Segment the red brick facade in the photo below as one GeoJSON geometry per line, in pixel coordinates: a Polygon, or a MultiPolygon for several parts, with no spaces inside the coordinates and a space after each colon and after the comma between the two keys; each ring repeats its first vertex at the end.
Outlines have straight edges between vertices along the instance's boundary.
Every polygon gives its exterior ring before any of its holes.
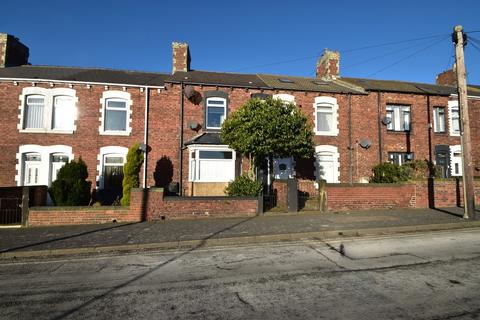
{"type": "MultiPolygon", "coordinates": [[[[144,143],[146,94],[148,96],[148,129],[147,186],[167,187],[170,182],[182,181],[182,193],[188,194],[189,151],[180,141],[183,136],[183,143],[205,132],[205,109],[203,101],[194,103],[185,98],[183,108],[183,122],[181,118],[182,93],[181,85],[172,81],[167,81],[164,88],[149,88],[138,85],[127,86],[89,83],[51,81],[13,80],[0,80],[0,112],[2,123],[0,134],[2,138],[0,160],[0,186],[10,186],[21,184],[21,177],[15,180],[21,166],[18,157],[20,146],[31,145],[51,146],[62,145],[71,147],[74,159],[82,158],[88,166],[89,178],[94,189],[100,166],[98,158],[102,147],[113,146],[128,148],[135,143],[144,143]],[[75,122],[76,128],[72,134],[21,132],[18,127],[21,123],[20,112],[22,89],[33,86],[46,89],[59,88],[70,88],[76,91],[78,115],[75,122]],[[100,101],[104,92],[112,90],[122,91],[131,95],[131,133],[127,135],[99,135],[102,114],[100,101]],[[188,127],[191,122],[199,123],[200,127],[193,130],[188,127]]],[[[339,182],[351,183],[368,181],[376,164],[387,161],[389,152],[406,152],[414,154],[414,159],[435,161],[435,145],[460,145],[460,138],[449,134],[448,125],[449,111],[447,102],[455,97],[444,95],[368,91],[364,94],[265,89],[255,89],[222,84],[216,85],[193,85],[193,89],[203,97],[210,91],[221,91],[228,95],[228,114],[238,109],[255,93],[292,95],[296,104],[313,123],[315,119],[315,97],[325,96],[336,99],[338,106],[338,136],[314,135],[314,146],[333,146],[337,148],[339,159],[338,164],[339,182]],[[389,131],[381,120],[386,117],[386,108],[388,104],[410,105],[411,131],[389,131]],[[435,133],[432,128],[434,107],[444,107],[447,130],[443,133],[435,133]],[[366,139],[372,142],[368,148],[360,147],[360,142],[366,139]]],[[[472,145],[480,144],[480,100],[470,99],[472,145]]],[[[189,56],[188,45],[176,43],[174,47],[174,70],[189,71],[189,56]]],[[[296,172],[300,180],[315,180],[315,159],[297,159],[296,172]]],[[[330,52],[333,56],[318,65],[327,67],[317,72],[338,76],[339,68],[339,54],[330,52]]],[[[472,148],[476,176],[480,175],[480,148],[472,148]]],[[[241,168],[246,168],[244,160],[241,168]]]]}

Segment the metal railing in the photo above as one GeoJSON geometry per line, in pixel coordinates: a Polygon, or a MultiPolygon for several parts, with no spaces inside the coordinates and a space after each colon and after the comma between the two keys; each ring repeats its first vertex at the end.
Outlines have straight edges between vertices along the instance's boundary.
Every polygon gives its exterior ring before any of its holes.
{"type": "Polygon", "coordinates": [[[22,200],[21,198],[0,198],[0,225],[21,224],[22,220],[22,210],[21,206],[22,200]]]}

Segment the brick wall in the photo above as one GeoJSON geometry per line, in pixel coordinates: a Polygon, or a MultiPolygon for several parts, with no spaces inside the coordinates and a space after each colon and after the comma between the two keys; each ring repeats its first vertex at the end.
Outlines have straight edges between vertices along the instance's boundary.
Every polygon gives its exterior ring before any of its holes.
{"type": "MultiPolygon", "coordinates": [[[[415,187],[416,207],[421,208],[432,206],[437,207],[459,206],[463,206],[463,184],[461,179],[457,180],[421,182],[416,182],[415,187]]],[[[475,203],[480,205],[480,181],[476,180],[474,183],[475,187],[475,203]]]]}
{"type": "MultiPolygon", "coordinates": [[[[404,184],[326,184],[327,204],[328,211],[338,211],[380,209],[407,208],[452,207],[463,205],[463,189],[461,180],[440,180],[436,181],[420,181],[404,184]]],[[[308,187],[308,182],[304,181],[299,184],[299,191],[310,190],[309,195],[315,197],[318,192],[313,190],[313,182],[308,187]]],[[[480,204],[480,180],[475,181],[475,202],[480,204]]]]}
{"type": "Polygon", "coordinates": [[[111,209],[111,207],[73,207],[69,208],[42,207],[31,207],[29,213],[28,222],[28,226],[66,225],[81,224],[95,224],[117,222],[138,222],[142,220],[140,215],[129,210],[129,208],[111,209]]]}
{"type": "Polygon", "coordinates": [[[406,208],[413,206],[412,199],[415,189],[415,185],[376,185],[372,184],[364,185],[356,185],[350,186],[327,184],[326,188],[327,198],[327,207],[329,211],[343,211],[354,210],[381,209],[406,208]]]}
{"type": "Polygon", "coordinates": [[[138,215],[144,212],[146,221],[151,221],[167,219],[206,217],[210,216],[221,217],[248,216],[252,216],[257,214],[258,206],[258,199],[249,197],[165,197],[162,188],[151,188],[149,189],[133,189],[131,195],[131,201],[130,210],[138,215]]]}
{"type": "MultiPolygon", "coordinates": [[[[263,90],[268,94],[284,93],[294,95],[296,104],[313,123],[314,119],[314,103],[315,97],[324,95],[336,98],[339,106],[338,116],[339,135],[335,137],[323,136],[314,136],[314,145],[330,145],[337,146],[340,158],[339,172],[340,182],[356,182],[369,179],[372,167],[382,161],[387,161],[388,152],[413,152],[415,159],[435,160],[434,149],[437,144],[456,145],[460,144],[460,137],[450,137],[448,133],[434,133],[429,127],[429,116],[432,123],[433,106],[442,106],[446,108],[446,119],[448,119],[448,97],[393,93],[379,93],[373,92],[366,95],[352,95],[349,100],[348,95],[316,92],[296,92],[284,90],[263,90]],[[377,121],[386,115],[386,106],[390,103],[411,104],[411,115],[412,129],[411,133],[399,132],[389,132],[383,124],[377,121]],[[367,149],[361,148],[357,143],[364,138],[371,139],[372,145],[367,149]],[[378,108],[378,98],[380,98],[380,108],[378,108]]],[[[74,85],[78,99],[79,115],[76,122],[77,130],[72,134],[20,133],[17,128],[20,102],[19,97],[24,87],[32,85],[21,81],[16,85],[11,82],[0,82],[0,112],[3,124],[0,128],[0,135],[7,137],[2,143],[2,152],[0,156],[0,186],[16,185],[15,177],[17,161],[16,154],[20,145],[30,144],[71,146],[75,159],[82,157],[88,167],[89,179],[94,187],[97,174],[98,156],[100,148],[106,146],[116,146],[129,147],[135,143],[143,141],[145,94],[138,88],[127,88],[133,101],[132,108],[132,134],[128,136],[111,136],[99,135],[100,99],[105,90],[105,86],[93,85],[89,88],[85,85],[74,85]]],[[[180,85],[168,85],[165,90],[149,90],[150,109],[148,138],[151,149],[148,156],[148,186],[166,187],[169,182],[180,180],[180,146],[180,85]]],[[[195,86],[195,90],[203,94],[205,91],[218,90],[226,92],[229,97],[229,113],[238,109],[258,90],[207,86],[195,86]]],[[[189,121],[195,121],[204,126],[204,103],[195,104],[185,99],[183,135],[185,142],[204,131],[193,131],[188,126],[189,121]]],[[[472,100],[470,105],[472,134],[472,144],[477,145],[480,139],[480,100],[472,100]]],[[[298,159],[297,164],[297,176],[301,179],[314,180],[314,159],[302,160],[298,159]]],[[[182,171],[184,192],[188,195],[188,148],[183,151],[182,171]]],[[[476,168],[475,174],[480,175],[480,149],[475,147],[472,152],[476,168]]],[[[110,86],[108,90],[123,90],[122,86],[110,86]]],[[[40,87],[50,88],[48,84],[35,84],[40,87]]],[[[55,83],[54,87],[65,87],[68,85],[55,83]]]]}
{"type": "MultiPolygon", "coordinates": [[[[19,97],[24,87],[31,87],[30,83],[19,82],[17,86],[10,82],[0,82],[0,113],[2,117],[2,124],[0,128],[0,135],[9,138],[2,141],[2,152],[0,156],[0,186],[11,186],[17,184],[15,180],[17,160],[16,155],[19,150],[19,146],[29,144],[45,146],[62,145],[71,146],[75,160],[81,158],[88,165],[88,180],[92,181],[92,187],[95,187],[95,181],[98,174],[97,168],[99,164],[98,157],[101,147],[108,146],[114,146],[129,147],[137,142],[143,142],[144,123],[144,102],[145,94],[141,92],[139,88],[129,88],[125,90],[131,94],[132,104],[132,112],[131,121],[132,133],[128,136],[99,135],[101,100],[105,86],[93,85],[89,87],[85,85],[73,85],[74,89],[78,98],[78,118],[75,122],[77,128],[73,134],[39,133],[21,133],[18,129],[20,111],[19,107],[20,103],[19,97]]],[[[155,101],[159,95],[156,90],[151,90],[151,100],[155,101]]],[[[111,86],[107,89],[123,91],[123,87],[111,86]]],[[[39,83],[36,87],[50,88],[49,84],[39,83]]],[[[69,87],[65,84],[55,84],[55,88],[69,87]]]]}

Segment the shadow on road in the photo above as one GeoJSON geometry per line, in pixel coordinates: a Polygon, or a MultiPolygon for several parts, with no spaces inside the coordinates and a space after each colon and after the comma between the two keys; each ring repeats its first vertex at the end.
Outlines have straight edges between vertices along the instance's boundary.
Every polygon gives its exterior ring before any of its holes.
{"type": "Polygon", "coordinates": [[[106,227],[79,233],[69,235],[52,239],[47,240],[39,242],[31,243],[29,244],[16,247],[3,249],[0,250],[0,253],[10,252],[27,248],[29,248],[49,243],[51,243],[63,240],[76,238],[79,237],[95,233],[113,229],[120,228],[132,225],[142,223],[140,222],[132,222],[134,223],[129,223],[118,225],[106,227]]]}
{"type": "Polygon", "coordinates": [[[131,284],[141,279],[154,272],[171,263],[199,249],[205,245],[208,239],[210,239],[226,231],[230,230],[257,217],[253,216],[245,219],[239,222],[225,228],[221,230],[217,231],[202,239],[200,243],[194,247],[178,255],[173,257],[143,273],[138,275],[127,281],[116,286],[115,286],[104,293],[94,297],[78,306],[61,314],[59,316],[52,318],[55,320],[65,319],[65,318],[86,307],[106,297],[114,292],[131,284]]]}

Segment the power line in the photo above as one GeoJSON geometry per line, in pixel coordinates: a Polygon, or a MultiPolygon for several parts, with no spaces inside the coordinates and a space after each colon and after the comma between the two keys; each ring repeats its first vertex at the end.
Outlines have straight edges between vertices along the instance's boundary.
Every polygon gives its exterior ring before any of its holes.
{"type": "MultiPolygon", "coordinates": [[[[440,35],[435,35],[422,37],[411,39],[398,41],[383,43],[382,44],[366,46],[352,49],[342,50],[343,53],[345,53],[363,50],[367,49],[393,45],[398,44],[409,42],[418,41],[428,39],[443,37],[446,35],[444,34],[438,34],[440,35]]],[[[447,35],[450,36],[450,34],[447,35]]]]}
{"type": "Polygon", "coordinates": [[[418,50],[411,54],[399,60],[398,60],[391,64],[386,66],[383,68],[375,72],[368,75],[367,74],[367,78],[377,74],[398,64],[422,52],[445,40],[447,38],[451,36],[449,34],[448,37],[443,37],[442,39],[435,41],[427,46],[422,48],[423,49],[418,50]]]}
{"type": "MultiPolygon", "coordinates": [[[[444,34],[440,34],[438,35],[434,35],[404,40],[388,42],[366,46],[356,48],[340,50],[343,53],[347,53],[364,50],[395,45],[405,43],[423,40],[437,38],[446,36],[444,34]]],[[[317,58],[322,52],[321,50],[314,55],[311,55],[302,57],[285,60],[258,65],[231,70],[230,72],[235,72],[247,70],[252,69],[261,68],[283,64],[301,61],[309,59],[317,58]]],[[[450,34],[447,35],[450,36],[450,34]]]]}
{"type": "Polygon", "coordinates": [[[452,46],[451,53],[449,54],[449,58],[446,66],[445,69],[446,70],[450,69],[452,61],[454,56],[455,50],[454,46],[452,46]]]}
{"type": "Polygon", "coordinates": [[[369,62],[375,60],[391,55],[398,53],[414,48],[418,47],[421,45],[423,45],[423,43],[419,43],[421,44],[416,44],[405,48],[399,49],[392,51],[387,52],[387,53],[369,58],[365,60],[342,67],[343,70],[351,68],[355,66],[361,65],[369,62]]]}

